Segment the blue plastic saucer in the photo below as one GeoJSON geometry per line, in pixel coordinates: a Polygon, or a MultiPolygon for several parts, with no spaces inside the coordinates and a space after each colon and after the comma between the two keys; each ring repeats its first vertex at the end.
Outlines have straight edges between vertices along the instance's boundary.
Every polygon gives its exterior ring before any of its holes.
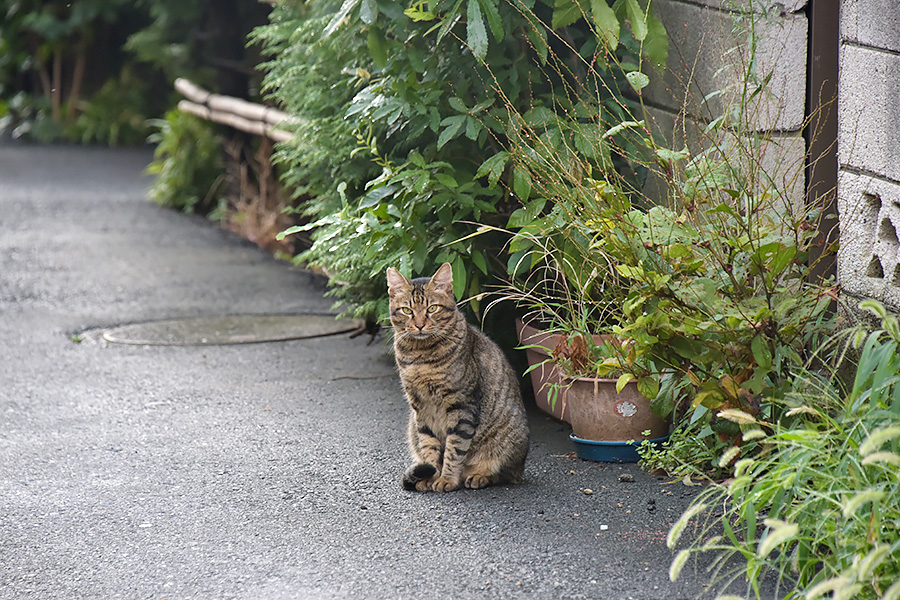
{"type": "MultiPolygon", "coordinates": [[[[637,451],[640,441],[599,441],[583,439],[571,434],[570,439],[576,444],[576,454],[580,459],[602,462],[614,462],[633,463],[638,462],[640,458],[637,451]]],[[[668,436],[648,440],[654,444],[661,444],[667,440],[668,436]]]]}

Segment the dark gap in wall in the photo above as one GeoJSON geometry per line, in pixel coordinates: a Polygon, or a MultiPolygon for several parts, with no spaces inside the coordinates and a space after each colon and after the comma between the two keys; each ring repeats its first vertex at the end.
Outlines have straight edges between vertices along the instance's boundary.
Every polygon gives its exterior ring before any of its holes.
{"type": "Polygon", "coordinates": [[[884,273],[880,258],[874,254],[867,268],[866,272],[866,276],[871,278],[884,279],[884,273]]]}

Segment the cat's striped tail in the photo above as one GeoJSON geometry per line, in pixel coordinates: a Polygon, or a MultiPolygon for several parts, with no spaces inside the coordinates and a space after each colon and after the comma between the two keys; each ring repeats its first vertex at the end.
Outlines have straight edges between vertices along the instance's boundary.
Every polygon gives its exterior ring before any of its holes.
{"type": "Polygon", "coordinates": [[[410,491],[416,491],[416,484],[421,481],[431,478],[437,471],[435,466],[427,463],[417,463],[408,468],[404,473],[402,479],[402,484],[404,489],[410,491]]]}

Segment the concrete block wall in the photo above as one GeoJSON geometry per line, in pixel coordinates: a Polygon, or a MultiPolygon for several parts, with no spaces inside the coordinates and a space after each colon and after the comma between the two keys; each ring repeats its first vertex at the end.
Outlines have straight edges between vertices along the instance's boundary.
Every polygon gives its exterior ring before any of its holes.
{"type": "Polygon", "coordinates": [[[759,1],[752,5],[758,12],[750,14],[751,4],[743,0],[654,0],[654,10],[666,27],[670,43],[667,67],[663,75],[651,73],[651,84],[644,91],[658,130],[677,140],[684,129],[692,129],[690,124],[715,118],[732,103],[749,57],[749,39],[751,27],[757,42],[757,73],[761,76],[772,72],[768,93],[759,95],[756,105],[749,110],[754,130],[773,132],[770,148],[765,151],[767,173],[776,181],[783,181],[793,204],[802,204],[805,187],[803,165],[807,147],[801,133],[806,113],[807,40],[808,22],[804,10],[807,0],[770,1],[761,11],[759,1]],[[710,93],[728,88],[732,90],[706,99],[710,93]]]}
{"type": "Polygon", "coordinates": [[[841,230],[838,260],[838,279],[845,291],[855,296],[875,298],[896,309],[900,307],[900,143],[900,3],[896,0],[841,0],[840,35],[841,39],[838,110],[838,155],[839,161],[838,206],[841,230]]]}

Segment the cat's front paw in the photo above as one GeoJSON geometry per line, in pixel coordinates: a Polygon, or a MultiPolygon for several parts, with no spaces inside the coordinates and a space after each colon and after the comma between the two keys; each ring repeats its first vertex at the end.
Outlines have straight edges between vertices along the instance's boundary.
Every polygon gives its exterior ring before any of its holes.
{"type": "Polygon", "coordinates": [[[435,477],[433,477],[426,480],[422,480],[416,483],[415,486],[416,491],[421,492],[429,492],[433,490],[433,486],[435,481],[435,477]]]}
{"type": "Polygon", "coordinates": [[[438,492],[448,492],[456,490],[459,486],[458,482],[445,477],[439,477],[433,482],[432,486],[432,490],[438,492]]]}
{"type": "Polygon", "coordinates": [[[469,489],[480,489],[489,486],[491,483],[491,479],[487,476],[480,474],[472,474],[466,478],[465,487],[469,489]]]}

